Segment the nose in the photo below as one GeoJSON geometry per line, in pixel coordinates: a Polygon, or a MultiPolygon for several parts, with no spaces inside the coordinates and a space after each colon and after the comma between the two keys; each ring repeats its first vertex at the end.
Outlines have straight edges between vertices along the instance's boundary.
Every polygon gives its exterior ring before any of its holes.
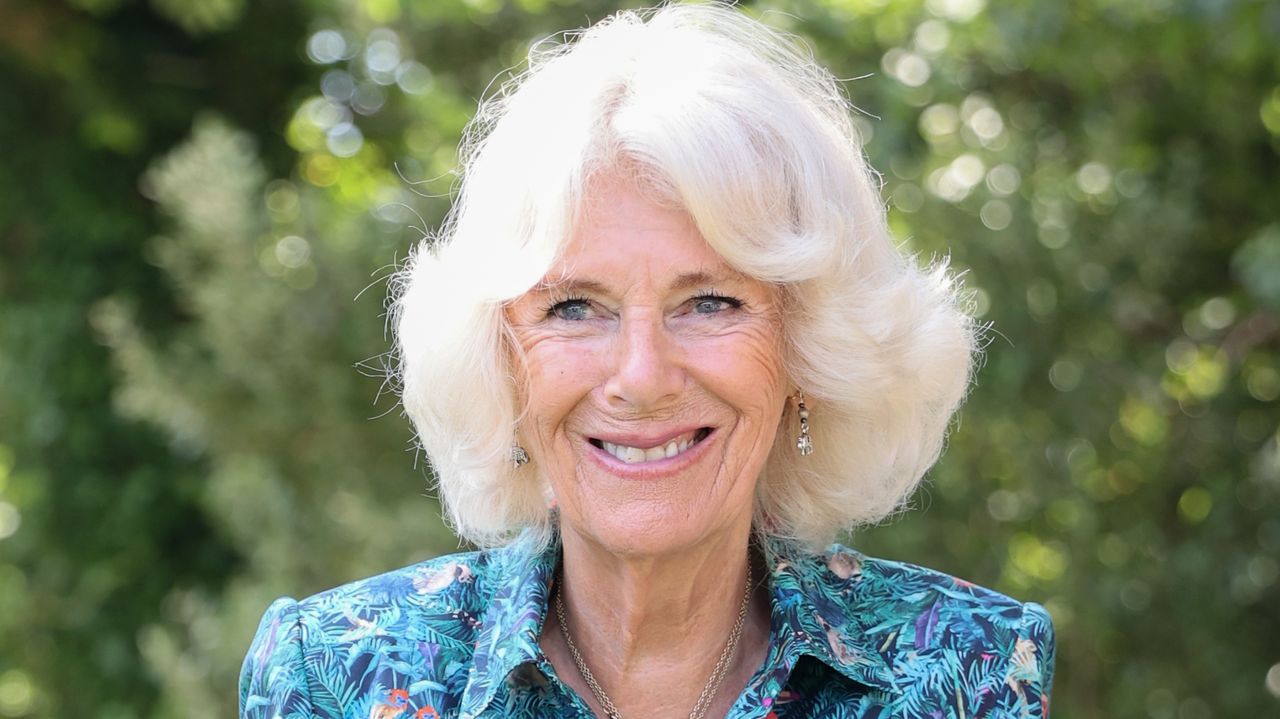
{"type": "Polygon", "coordinates": [[[684,386],[684,372],[680,359],[679,348],[670,336],[660,316],[646,314],[623,318],[615,347],[614,372],[606,383],[605,390],[610,404],[636,411],[647,411],[659,408],[675,399],[684,386]]]}

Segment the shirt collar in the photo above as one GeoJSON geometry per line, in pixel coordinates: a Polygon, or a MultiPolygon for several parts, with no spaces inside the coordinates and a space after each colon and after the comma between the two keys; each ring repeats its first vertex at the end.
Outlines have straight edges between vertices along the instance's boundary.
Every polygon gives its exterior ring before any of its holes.
{"type": "Polygon", "coordinates": [[[862,555],[837,545],[825,554],[780,551],[781,543],[771,543],[765,554],[770,571],[773,642],[781,642],[783,658],[790,667],[802,656],[811,656],[847,678],[866,686],[894,693],[900,692],[893,672],[873,635],[876,629],[869,623],[875,615],[866,604],[869,600],[861,584],[862,555]]]}
{"type": "MultiPolygon", "coordinates": [[[[771,642],[781,646],[783,659],[792,668],[801,656],[811,656],[847,678],[867,686],[896,693],[898,689],[890,666],[879,650],[864,620],[872,615],[860,606],[864,601],[860,586],[862,556],[840,546],[823,555],[792,553],[790,560],[775,542],[764,554],[769,570],[772,611],[771,642]]],[[[494,585],[475,646],[470,673],[461,701],[460,716],[466,719],[483,713],[513,670],[523,664],[544,661],[538,640],[546,617],[559,554],[558,537],[540,550],[535,534],[527,531],[506,547],[493,551],[488,573],[494,585]]]]}
{"type": "Polygon", "coordinates": [[[559,551],[558,538],[539,551],[539,543],[534,532],[526,531],[510,544],[491,553],[493,564],[486,573],[494,584],[477,639],[468,680],[462,696],[460,714],[463,719],[477,716],[485,710],[513,670],[522,664],[541,661],[544,657],[538,644],[546,614],[559,551]]]}

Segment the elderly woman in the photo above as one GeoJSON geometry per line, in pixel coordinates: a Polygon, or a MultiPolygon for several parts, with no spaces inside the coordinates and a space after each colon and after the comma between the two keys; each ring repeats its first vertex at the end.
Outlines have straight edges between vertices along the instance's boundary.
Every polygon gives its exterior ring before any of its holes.
{"type": "Polygon", "coordinates": [[[729,7],[700,5],[616,15],[561,46],[534,51],[529,72],[483,105],[467,141],[461,194],[443,231],[411,257],[393,291],[404,404],[438,478],[441,498],[457,533],[486,549],[433,560],[299,600],[281,599],[269,608],[244,664],[239,692],[243,717],[966,717],[1046,717],[1052,672],[1052,627],[1045,611],[949,576],[827,545],[842,531],[883,518],[902,504],[940,452],[946,426],[966,390],[976,335],[943,268],[925,271],[896,250],[837,82],[791,42],[729,7]]]}

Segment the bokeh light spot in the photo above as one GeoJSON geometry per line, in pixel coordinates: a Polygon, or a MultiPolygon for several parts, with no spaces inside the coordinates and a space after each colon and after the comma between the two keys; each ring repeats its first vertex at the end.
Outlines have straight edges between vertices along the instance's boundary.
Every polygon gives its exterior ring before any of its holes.
{"type": "Polygon", "coordinates": [[[935,19],[931,19],[923,22],[916,28],[913,39],[916,48],[926,53],[935,54],[944,51],[951,40],[951,32],[945,23],[935,19]]]}
{"type": "Polygon", "coordinates": [[[980,107],[970,116],[967,122],[970,128],[985,145],[998,137],[1004,132],[1004,122],[998,111],[991,107],[980,107]]]}
{"type": "Polygon", "coordinates": [[[364,144],[363,135],[357,126],[349,122],[342,122],[329,129],[326,134],[326,144],[330,152],[337,157],[347,158],[355,156],[364,144]]]}
{"type": "Polygon", "coordinates": [[[1122,403],[1119,413],[1119,419],[1122,427],[1129,436],[1140,443],[1149,446],[1153,446],[1163,441],[1167,434],[1168,428],[1168,421],[1163,414],[1150,405],[1135,397],[1129,397],[1122,403]]]}
{"type": "Polygon", "coordinates": [[[351,121],[351,114],[347,107],[323,97],[314,97],[305,102],[300,109],[314,126],[322,130],[327,130],[338,124],[351,121]]]}
{"type": "Polygon", "coordinates": [[[1166,349],[1165,355],[1167,367],[1173,372],[1179,374],[1185,374],[1195,363],[1198,353],[1198,348],[1194,343],[1185,338],[1178,338],[1171,342],[1166,349]]]}
{"type": "Polygon", "coordinates": [[[401,61],[400,47],[393,37],[382,36],[370,42],[365,51],[365,66],[373,73],[389,73],[394,71],[399,65],[401,61]]]}
{"type": "Polygon", "coordinates": [[[934,139],[954,133],[960,127],[960,118],[957,109],[952,105],[944,103],[929,105],[920,115],[919,126],[922,133],[926,139],[934,139]]]}
{"type": "Polygon", "coordinates": [[[1078,502],[1068,499],[1058,499],[1051,502],[1046,511],[1046,516],[1049,522],[1056,528],[1060,530],[1070,530],[1078,525],[1082,517],[1082,511],[1078,502]]]}
{"type": "Polygon", "coordinates": [[[6,445],[0,443],[0,493],[4,492],[10,478],[15,458],[13,450],[6,445]]]}
{"type": "Polygon", "coordinates": [[[343,35],[335,30],[327,29],[316,32],[307,41],[307,54],[310,60],[317,64],[331,64],[347,57],[349,52],[348,45],[343,35]]]}
{"type": "Polygon", "coordinates": [[[352,109],[365,116],[376,114],[384,106],[386,99],[386,94],[378,84],[368,81],[364,81],[357,86],[351,100],[352,109]]]}
{"type": "Polygon", "coordinates": [[[1250,559],[1247,566],[1247,575],[1252,583],[1260,590],[1265,590],[1275,583],[1280,573],[1280,566],[1275,558],[1265,555],[1259,555],[1250,559]]]}
{"type": "Polygon", "coordinates": [[[1041,223],[1037,233],[1037,238],[1042,245],[1049,249],[1060,249],[1066,246],[1070,242],[1071,236],[1066,227],[1058,220],[1041,223]]]}
{"type": "Polygon", "coordinates": [[[499,11],[503,5],[502,0],[463,0],[463,3],[469,8],[485,15],[491,15],[499,11]]]}
{"type": "Polygon", "coordinates": [[[286,180],[273,180],[265,189],[266,204],[274,219],[281,222],[290,222],[298,217],[300,210],[300,203],[297,188],[290,182],[286,180]]]}
{"type": "Polygon", "coordinates": [[[1012,211],[1007,202],[998,199],[985,202],[979,213],[980,220],[988,228],[994,231],[1004,230],[1009,226],[1012,220],[1012,211]]]}
{"type": "Polygon", "coordinates": [[[401,13],[401,9],[400,0],[362,0],[362,6],[366,15],[374,22],[381,23],[388,23],[393,22],[399,18],[401,13]]]}
{"type": "Polygon", "coordinates": [[[1260,118],[1264,126],[1273,135],[1280,136],[1280,86],[1276,86],[1271,92],[1261,105],[1259,111],[1260,118]]]}
{"type": "Polygon", "coordinates": [[[1034,318],[1040,321],[1045,321],[1052,315],[1057,306],[1057,290],[1049,281],[1042,279],[1036,279],[1029,282],[1025,295],[1028,308],[1034,318]]]}
{"type": "Polygon", "coordinates": [[[868,119],[859,115],[852,116],[852,121],[855,127],[855,131],[856,138],[861,145],[867,145],[875,135],[875,125],[868,119]]]}
{"type": "Polygon", "coordinates": [[[1225,297],[1215,297],[1206,301],[1200,308],[1201,322],[1208,328],[1214,330],[1221,330],[1231,325],[1235,318],[1236,312],[1233,304],[1225,297]]]}
{"type": "Polygon", "coordinates": [[[1112,187],[1112,173],[1106,165],[1096,162],[1090,162],[1081,167],[1076,176],[1076,182],[1083,191],[1092,195],[1096,195],[1104,193],[1112,187]]]}
{"type": "Polygon", "coordinates": [[[6,539],[16,533],[21,524],[21,516],[17,508],[8,502],[0,501],[0,540],[6,539]]]}
{"type": "Polygon", "coordinates": [[[432,73],[425,65],[413,60],[407,60],[397,67],[395,74],[395,81],[402,91],[411,94],[422,94],[431,88],[434,78],[432,73]]]}
{"type": "Polygon", "coordinates": [[[1116,174],[1115,181],[1116,190],[1124,197],[1129,198],[1135,198],[1140,196],[1146,189],[1146,182],[1140,173],[1131,169],[1125,169],[1116,174]]]}
{"type": "Polygon", "coordinates": [[[1119,568],[1129,561],[1132,555],[1132,549],[1129,543],[1117,534],[1112,533],[1105,536],[1097,545],[1096,552],[1098,559],[1103,565],[1113,569],[1119,568]]]}
{"type": "Polygon", "coordinates": [[[988,513],[994,520],[1005,522],[1014,521],[1020,517],[1022,504],[1018,495],[1008,490],[1001,489],[994,492],[989,495],[986,502],[988,513]]]}
{"type": "Polygon", "coordinates": [[[0,676],[0,712],[11,717],[18,717],[30,713],[35,697],[35,690],[30,678],[25,672],[19,669],[10,669],[0,676]]]}
{"type": "Polygon", "coordinates": [[[1014,567],[1026,575],[1045,582],[1050,582],[1059,578],[1065,571],[1067,564],[1067,556],[1065,550],[1056,542],[1045,542],[1034,535],[1027,533],[1018,533],[1010,542],[1009,551],[1014,567]]]}
{"type": "Polygon", "coordinates": [[[356,83],[352,75],[344,70],[335,69],[327,72],[322,76],[320,85],[322,94],[331,101],[340,103],[350,100],[356,90],[356,83]]]}
{"type": "Polygon", "coordinates": [[[892,48],[882,56],[881,65],[886,74],[896,79],[908,87],[919,87],[929,80],[932,70],[927,60],[918,54],[898,48],[892,48]]]}
{"type": "Polygon", "coordinates": [[[1018,190],[1021,184],[1021,174],[1017,168],[1009,164],[1001,164],[992,168],[988,174],[986,180],[987,187],[992,193],[1003,196],[1012,194],[1018,190]]]}
{"type": "Polygon", "coordinates": [[[941,198],[950,202],[959,202],[969,196],[975,186],[984,179],[985,167],[981,159],[972,154],[963,154],[956,158],[948,165],[931,172],[925,184],[931,192],[941,198]]]}
{"type": "Polygon", "coordinates": [[[1258,363],[1247,366],[1245,372],[1246,386],[1251,396],[1260,401],[1270,402],[1280,398],[1280,374],[1275,367],[1258,363]]]}
{"type": "Polygon", "coordinates": [[[1210,514],[1214,504],[1212,496],[1208,490],[1202,487],[1191,487],[1184,491],[1180,497],[1177,504],[1178,514],[1184,522],[1190,525],[1195,525],[1204,521],[1210,514]]]}
{"type": "Polygon", "coordinates": [[[1280,311],[1280,224],[1271,224],[1257,232],[1234,252],[1231,262],[1233,273],[1247,292],[1260,303],[1276,311],[1280,311]]]}
{"type": "Polygon", "coordinates": [[[915,183],[905,182],[895,188],[892,195],[892,200],[894,207],[903,212],[912,213],[919,211],[922,207],[924,202],[924,194],[915,183]]]}
{"type": "Polygon", "coordinates": [[[958,157],[952,162],[950,171],[958,182],[969,188],[978,184],[984,178],[985,166],[981,159],[974,154],[965,154],[958,157]]]}
{"type": "Polygon", "coordinates": [[[1075,389],[1080,383],[1083,373],[1083,368],[1079,363],[1069,359],[1062,359],[1054,362],[1049,371],[1049,379],[1054,388],[1062,392],[1069,392],[1075,389]]]}
{"type": "Polygon", "coordinates": [[[318,187],[325,187],[333,185],[338,179],[339,175],[338,161],[333,157],[329,155],[316,154],[311,156],[304,164],[303,174],[309,183],[318,187]]]}
{"type": "Polygon", "coordinates": [[[926,5],[928,11],[936,16],[941,17],[957,22],[966,22],[977,16],[985,7],[985,0],[927,0],[926,5]]]}
{"type": "Polygon", "coordinates": [[[1275,697],[1280,698],[1280,661],[1270,667],[1265,676],[1265,688],[1275,697]]]}
{"type": "Polygon", "coordinates": [[[1224,352],[1216,348],[1203,348],[1197,353],[1195,361],[1186,371],[1184,377],[1188,390],[1194,395],[1201,399],[1212,398],[1221,392],[1225,384],[1227,371],[1227,359],[1224,352]]]}
{"type": "Polygon", "coordinates": [[[275,245],[275,256],[279,263],[286,268],[300,268],[309,261],[311,252],[310,244],[304,238],[294,235],[290,235],[280,239],[275,245]]]}

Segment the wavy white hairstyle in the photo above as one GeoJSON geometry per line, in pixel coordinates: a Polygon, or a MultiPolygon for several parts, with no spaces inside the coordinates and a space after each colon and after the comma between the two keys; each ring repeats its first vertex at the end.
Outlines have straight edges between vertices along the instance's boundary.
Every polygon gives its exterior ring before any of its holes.
{"type": "Polygon", "coordinates": [[[941,451],[950,418],[964,397],[977,348],[977,327],[963,310],[960,289],[942,262],[928,269],[898,251],[887,229],[878,178],[865,162],[839,83],[795,41],[722,4],[702,4],[620,13],[559,43],[546,43],[531,50],[528,70],[482,103],[462,145],[462,183],[455,205],[440,231],[422,242],[393,280],[390,301],[403,403],[435,472],[447,516],[458,534],[481,546],[499,543],[526,527],[550,536],[549,484],[537,463],[515,468],[510,457],[520,413],[517,386],[524,369],[504,319],[504,305],[538,283],[569,239],[593,176],[621,167],[637,173],[657,197],[685,208],[711,247],[737,270],[778,286],[782,300],[785,370],[791,383],[805,392],[812,419],[813,455],[800,456],[795,446],[798,423],[789,409],[757,487],[756,529],[770,536],[816,547],[861,524],[880,521],[902,506],[941,451]]]}

